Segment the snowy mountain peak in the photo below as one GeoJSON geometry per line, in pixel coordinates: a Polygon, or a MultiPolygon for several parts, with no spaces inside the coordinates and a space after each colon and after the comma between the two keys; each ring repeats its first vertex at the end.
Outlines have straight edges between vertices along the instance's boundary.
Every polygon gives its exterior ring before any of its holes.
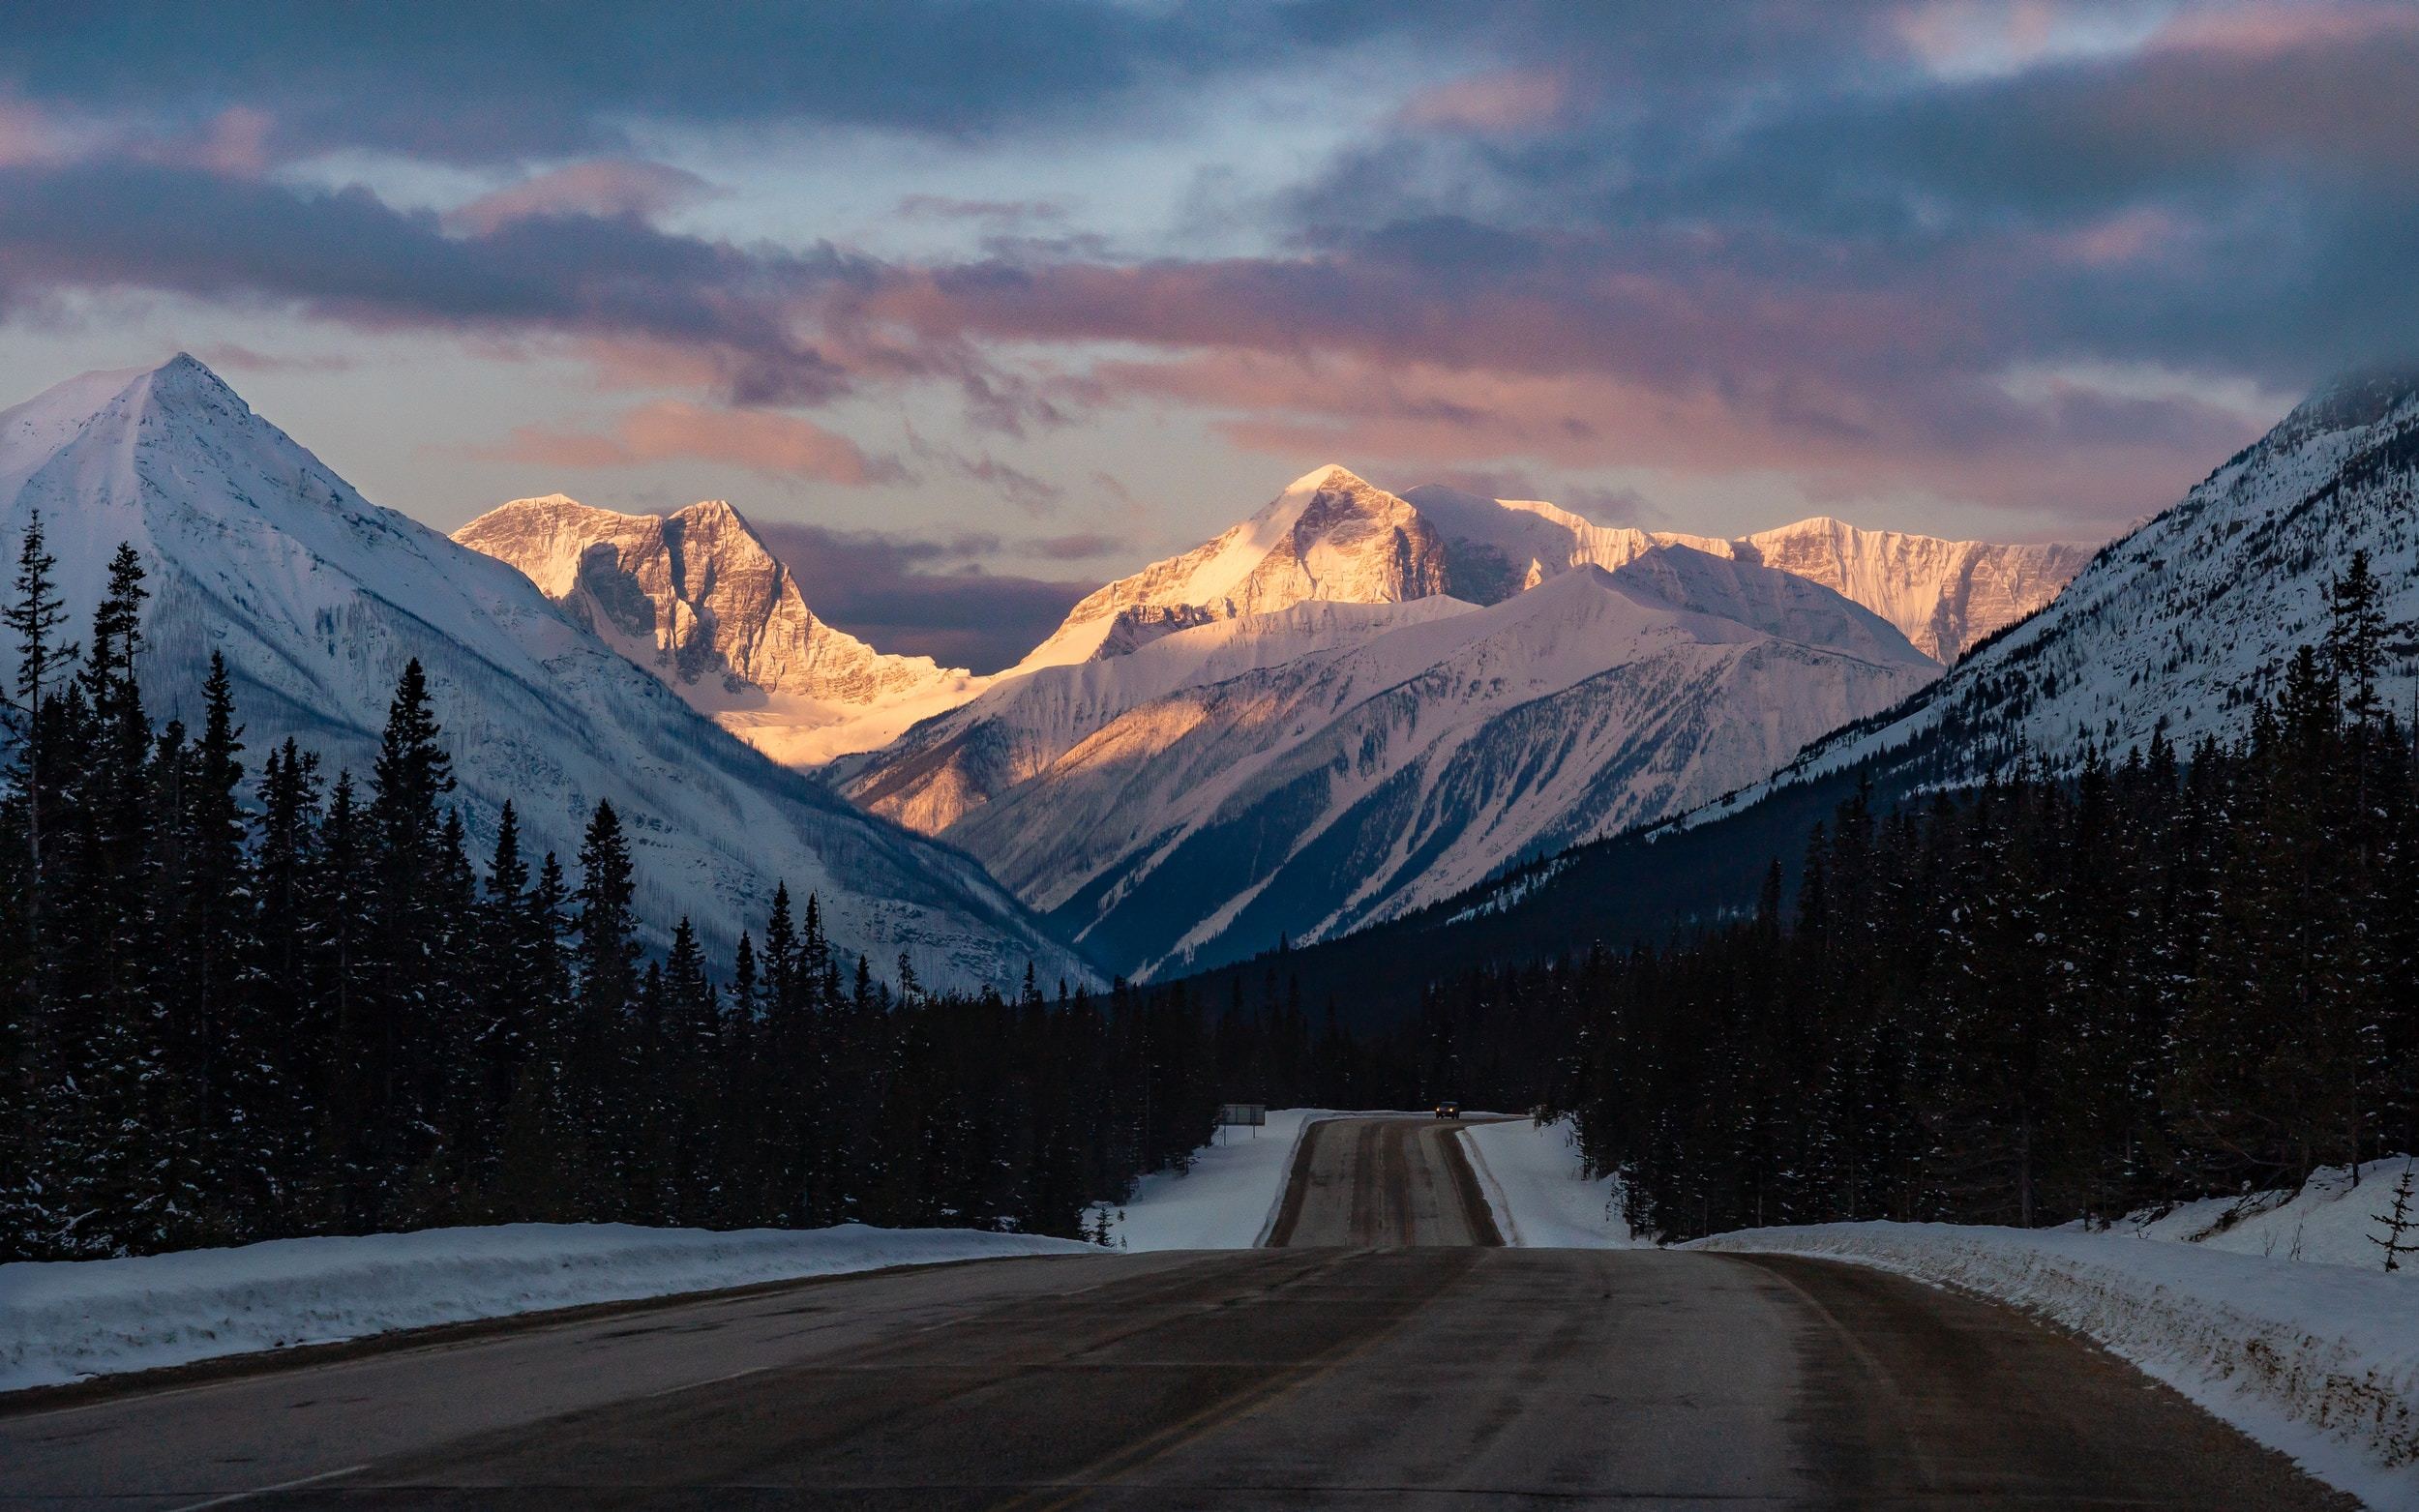
{"type": "Polygon", "coordinates": [[[2419,403],[2419,366],[2398,366],[2356,371],[2319,386],[2287,415],[2263,443],[2275,449],[2297,445],[2317,433],[2348,431],[2374,426],[2397,413],[2419,403]]]}
{"type": "Polygon", "coordinates": [[[1028,957],[1084,971],[971,861],[881,822],[732,740],[550,602],[520,573],[365,498],[194,360],[183,357],[153,369],[83,375],[0,414],[0,542],[14,543],[35,510],[43,514],[61,594],[77,615],[89,611],[118,544],[134,546],[148,573],[143,670],[157,717],[197,721],[196,695],[212,651],[224,654],[250,747],[263,752],[289,734],[336,769],[367,773],[401,668],[421,662],[457,764],[458,801],[475,845],[492,836],[502,802],[515,801],[531,850],[576,855],[584,822],[600,798],[621,810],[640,859],[642,915],[660,929],[686,913],[718,951],[762,920],[776,882],[820,895],[833,937],[882,961],[905,949],[933,980],[1009,980],[1028,957]]]}
{"type": "Polygon", "coordinates": [[[507,502],[457,531],[456,542],[513,565],[576,619],[671,686],[684,700],[780,760],[804,764],[884,742],[912,723],[979,692],[980,683],[963,668],[942,668],[929,658],[886,655],[815,616],[792,578],[740,513],[726,500],[703,500],[666,516],[631,515],[596,508],[557,493],[507,502]]]}
{"type": "Polygon", "coordinates": [[[1302,602],[1394,603],[1445,593],[1447,574],[1443,542],[1411,504],[1330,463],[1305,474],[1248,519],[1204,545],[1108,584],[1075,605],[1058,631],[1014,670],[1022,671],[1126,653],[1161,634],[1220,618],[1275,611],[1302,602]]]}
{"type": "Polygon", "coordinates": [[[1342,464],[1328,463],[1314,469],[1299,478],[1284,490],[1282,497],[1312,493],[1327,489],[1349,491],[1371,490],[1372,486],[1342,464]]]}

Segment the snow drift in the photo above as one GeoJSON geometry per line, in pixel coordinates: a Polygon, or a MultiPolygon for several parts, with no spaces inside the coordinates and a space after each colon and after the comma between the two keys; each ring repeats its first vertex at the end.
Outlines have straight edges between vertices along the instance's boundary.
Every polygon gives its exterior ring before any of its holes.
{"type": "Polygon", "coordinates": [[[820,1230],[751,1230],[721,1232],[621,1225],[520,1224],[362,1236],[300,1238],[134,1259],[0,1264],[0,1392],[254,1351],[529,1312],[896,1266],[1014,1256],[1097,1253],[1070,1240],[952,1230],[882,1230],[853,1225],[820,1230]]]}

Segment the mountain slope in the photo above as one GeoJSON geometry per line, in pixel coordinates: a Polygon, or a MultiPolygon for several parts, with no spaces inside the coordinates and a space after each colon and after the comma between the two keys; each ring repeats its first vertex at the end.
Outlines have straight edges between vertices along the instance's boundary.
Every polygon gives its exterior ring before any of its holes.
{"type": "Polygon", "coordinates": [[[1921,763],[1931,781],[1975,780],[2023,748],[2053,762],[2072,761],[2087,742],[2115,756],[2145,746],[2160,728],[2181,749],[2206,734],[2227,739],[2245,728],[2252,701],[2273,690],[2297,647],[2324,637],[2329,586],[2358,548],[2370,551],[2390,628],[2386,705],[2407,710],[2418,671],[2419,573],[2414,509],[2419,503],[2419,373],[2354,377],[2324,387],[2166,511],[2100,553],[2054,603],[1975,653],[1902,711],[1820,743],[1765,786],[1741,794],[1728,808],[1751,802],[1768,787],[1878,758],[1895,767],[1921,763]]]}
{"type": "Polygon", "coordinates": [[[687,703],[781,762],[804,766],[888,743],[911,725],[971,697],[985,683],[963,669],[941,668],[929,658],[885,655],[814,616],[790,574],[733,507],[721,500],[702,501],[667,516],[633,516],[590,507],[554,493],[502,504],[454,533],[455,542],[513,565],[580,623],[672,687],[687,703]]]}
{"type": "Polygon", "coordinates": [[[1277,938],[1331,935],[1451,894],[1518,858],[1685,809],[1769,770],[1814,734],[1900,698],[1937,670],[1883,621],[1814,583],[1755,566],[1665,547],[1612,574],[1583,568],[1483,609],[1438,598],[1377,607],[1300,602],[1284,610],[1177,633],[1112,662],[1050,669],[986,695],[925,761],[961,773],[997,758],[1006,786],[946,831],[1111,968],[1150,976],[1250,952],[1277,938]]]}
{"type": "Polygon", "coordinates": [[[1390,924],[1293,954],[1286,966],[1314,999],[1333,992],[1349,1011],[1408,1012],[1423,983],[1474,964],[1544,958],[1599,941],[1622,947],[1752,905],[1768,861],[1794,872],[1810,827],[1862,786],[1882,806],[1934,786],[1969,784],[2021,755],[2062,766],[2089,743],[2119,759],[2163,729],[2182,752],[2203,735],[2231,739],[2247,728],[2253,702],[2242,691],[2272,692],[2296,648],[2324,637],[2329,586],[2358,548],[2369,550],[2389,624],[2381,695],[2388,708],[2406,712],[2419,697],[2419,371],[2357,377],[2325,387],[2161,515],[2100,552],[2050,606],[1985,645],[1903,704],[1834,733],[1771,779],[1694,810],[1677,822],[1582,845],[1390,924]]]}
{"type": "Polygon", "coordinates": [[[210,651],[224,652],[253,752],[291,734],[330,763],[367,773],[398,672],[414,656],[424,663],[456,764],[465,822],[483,844],[505,798],[516,801],[528,844],[571,858],[593,803],[608,798],[622,812],[640,866],[642,914],[660,929],[685,911],[720,950],[762,918],[776,881],[821,895],[834,939],[883,961],[904,948],[933,981],[1008,980],[1030,955],[1052,973],[1084,969],[969,859],[861,813],[730,738],[555,607],[520,573],[365,499],[189,356],[152,371],[85,374],[0,415],[0,528],[13,540],[34,509],[43,513],[67,601],[87,613],[116,545],[131,541],[150,571],[146,674],[162,715],[188,718],[210,651]]]}

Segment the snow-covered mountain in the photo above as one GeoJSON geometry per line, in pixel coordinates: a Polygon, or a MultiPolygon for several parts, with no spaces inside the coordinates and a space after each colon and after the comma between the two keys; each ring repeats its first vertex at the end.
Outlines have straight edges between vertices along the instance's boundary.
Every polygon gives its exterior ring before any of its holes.
{"type": "MultiPolygon", "coordinates": [[[[2045,604],[2088,553],[2074,546],[1998,546],[1866,530],[1819,518],[1736,541],[1599,525],[1546,502],[1494,499],[1430,484],[1395,496],[1332,464],[1304,475],[1251,518],[1203,546],[1107,585],[1079,603],[1046,642],[958,708],[911,728],[890,747],[837,761],[826,776],[868,807],[929,833],[942,832],[1013,785],[1033,776],[1077,739],[1113,716],[1088,697],[1059,708],[1060,681],[1019,686],[1046,668],[1121,658],[1166,635],[1316,602],[1385,606],[1440,597],[1470,607],[1499,604],[1577,568],[1620,569],[1666,546],[1779,569],[1824,585],[1886,618],[1928,656],[1952,655],[2045,604]]],[[[1320,644],[1389,627],[1386,618],[1321,618],[1320,644]]],[[[1239,637],[1257,657],[1283,660],[1294,627],[1239,637]]]]}
{"type": "Polygon", "coordinates": [[[1431,484],[1410,489],[1403,496],[1446,542],[1451,592],[1489,604],[1553,574],[1587,564],[1614,570],[1658,546],[1677,545],[1778,569],[1812,579],[1887,618],[1926,655],[1948,664],[1982,639],[2047,604],[2090,557],[2093,548],[2075,544],[2001,545],[1864,529],[1822,516],[1733,540],[1598,525],[1545,502],[1492,499],[1431,484]]]}
{"type": "Polygon", "coordinates": [[[1049,939],[1030,914],[961,853],[872,817],[728,736],[557,607],[518,571],[367,500],[189,356],[154,370],[85,374],[0,414],[0,536],[13,544],[32,510],[42,512],[69,604],[89,613],[112,550],[131,541],[149,570],[147,678],[161,715],[188,718],[211,649],[224,653],[253,752],[291,734],[336,767],[367,773],[398,674],[408,658],[423,662],[456,763],[465,822],[483,842],[504,799],[516,802],[530,845],[572,858],[592,805],[609,798],[624,815],[641,872],[640,910],[660,929],[685,911],[721,949],[762,917],[776,881],[821,896],[834,939],[883,961],[904,948],[932,981],[1009,980],[1030,957],[1048,973],[1081,974],[1084,965],[1049,939]]]}
{"type": "Polygon", "coordinates": [[[1977,777],[2023,749],[2053,762],[2071,760],[2087,742],[2118,756],[2164,729],[2180,749],[2207,733],[2227,737],[2244,728],[2252,701],[2243,691],[2270,692],[2297,648],[2325,635],[2328,588],[2358,548],[2369,550],[2391,626],[2386,702],[2407,712],[2419,683],[2419,371],[2350,378],[2324,387],[2166,511],[2101,552],[2046,609],[1972,655],[1895,716],[1828,739],[1774,779],[1692,818],[1701,823],[1746,807],[1776,787],[1879,756],[1897,763],[1921,757],[1929,781],[1977,777]]]}
{"type": "Polygon", "coordinates": [[[2069,544],[2000,545],[1868,530],[1821,517],[1734,540],[1598,524],[1547,502],[1492,498],[1428,484],[1395,496],[1332,464],[1304,475],[1255,515],[1209,543],[1106,585],[1075,606],[1058,631],[1013,671],[1121,653],[1161,634],[1221,618],[1269,611],[1309,600],[1385,604],[1443,593],[1479,606],[1497,603],[1578,566],[1614,570],[1661,546],[1676,546],[1777,568],[1815,580],[1888,619],[1929,657],[1944,663],[2048,602],[2090,556],[2092,548],[2069,544]]]}
{"type": "Polygon", "coordinates": [[[667,516],[636,516],[586,506],[560,493],[507,502],[456,531],[454,541],[513,565],[582,624],[672,687],[691,706],[785,764],[817,766],[836,755],[884,746],[915,722],[965,701],[986,685],[966,670],[941,667],[928,657],[886,655],[816,617],[792,578],[735,509],[723,500],[702,501],[667,516]]]}
{"type": "Polygon", "coordinates": [[[1210,542],[1106,585],[1076,604],[1057,631],[1011,672],[1127,652],[1161,635],[1210,621],[1279,610],[1311,600],[1365,604],[1399,602],[1448,593],[1448,569],[1442,541],[1420,513],[1404,499],[1375,488],[1338,465],[1307,473],[1254,515],[1210,542]]]}
{"type": "MultiPolygon", "coordinates": [[[[850,789],[870,805],[924,821],[956,809],[947,832],[1112,969],[1151,976],[1251,953],[1279,938],[1323,938],[1452,894],[1513,860],[1681,811],[1771,770],[1812,736],[1903,698],[1939,670],[1881,618],[1807,578],[1677,546],[1656,548],[1612,573],[1584,564],[1485,608],[1438,595],[1372,605],[1299,597],[1285,608],[1175,631],[1120,656],[1036,669],[915,730],[850,789]],[[970,808],[962,799],[975,786],[991,800],[970,808]]],[[[1394,592],[1383,570],[1363,579],[1394,592]]]]}

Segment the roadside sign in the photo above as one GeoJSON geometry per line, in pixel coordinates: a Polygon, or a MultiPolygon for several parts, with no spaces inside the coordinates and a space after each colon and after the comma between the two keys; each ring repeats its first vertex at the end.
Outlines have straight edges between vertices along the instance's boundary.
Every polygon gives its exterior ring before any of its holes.
{"type": "Polygon", "coordinates": [[[1266,1125],[1266,1105],[1253,1103],[1226,1103],[1220,1105],[1217,1117],[1220,1143],[1226,1142],[1228,1128],[1239,1126],[1252,1128],[1255,1139],[1258,1127],[1266,1125]]]}

